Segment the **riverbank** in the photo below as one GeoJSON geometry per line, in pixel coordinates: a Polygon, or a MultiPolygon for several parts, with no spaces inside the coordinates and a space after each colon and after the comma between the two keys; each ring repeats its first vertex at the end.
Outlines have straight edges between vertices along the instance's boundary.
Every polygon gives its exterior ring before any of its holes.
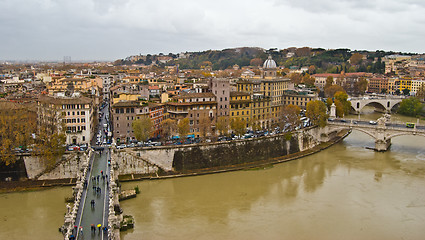
{"type": "Polygon", "coordinates": [[[70,178],[69,179],[65,179],[43,180],[32,180],[16,181],[4,182],[0,182],[0,193],[16,192],[21,191],[29,191],[38,190],[46,188],[61,186],[73,186],[77,183],[75,178],[70,178]]]}
{"type": "MultiPolygon", "coordinates": [[[[332,146],[347,137],[350,131],[346,130],[341,132],[338,136],[325,143],[322,143],[308,150],[294,153],[280,157],[272,158],[265,160],[235,165],[229,165],[221,167],[207,168],[192,170],[188,170],[176,173],[177,172],[160,172],[154,175],[138,174],[119,175],[119,180],[123,182],[131,181],[152,180],[158,180],[172,178],[196,176],[234,171],[262,168],[268,168],[272,165],[285,162],[291,161],[317,153],[332,146]]],[[[59,186],[73,186],[76,182],[76,178],[67,178],[65,179],[43,180],[26,180],[22,181],[0,182],[0,193],[16,192],[21,191],[30,191],[59,186]]]]}
{"type": "Polygon", "coordinates": [[[270,158],[266,160],[247,163],[235,165],[229,165],[221,167],[198,169],[199,170],[186,171],[178,173],[173,172],[165,173],[166,172],[153,175],[139,174],[128,174],[119,176],[119,180],[123,182],[133,181],[150,180],[158,180],[172,178],[184,177],[197,176],[209,174],[221,173],[233,171],[245,170],[257,168],[268,168],[272,165],[295,160],[304,157],[317,153],[332,146],[333,145],[341,141],[350,134],[350,130],[341,131],[341,132],[338,136],[325,143],[322,143],[308,150],[303,151],[294,153],[280,157],[270,158]]]}

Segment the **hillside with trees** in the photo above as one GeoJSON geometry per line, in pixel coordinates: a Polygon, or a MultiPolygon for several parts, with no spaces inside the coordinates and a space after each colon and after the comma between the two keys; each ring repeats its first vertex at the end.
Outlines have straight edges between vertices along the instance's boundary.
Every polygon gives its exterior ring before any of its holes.
{"type": "Polygon", "coordinates": [[[270,54],[279,66],[289,69],[298,69],[302,67],[308,67],[308,74],[322,73],[361,72],[384,73],[385,66],[382,60],[383,56],[394,54],[407,54],[414,55],[410,53],[388,52],[379,50],[375,51],[362,51],[346,49],[335,49],[311,48],[307,47],[297,48],[293,47],[279,50],[275,48],[267,50],[261,48],[251,47],[244,47],[220,50],[210,50],[199,52],[186,52],[184,57],[179,57],[179,54],[169,53],[167,56],[161,53],[157,55],[147,55],[132,62],[131,57],[115,61],[115,65],[121,65],[140,64],[149,65],[154,63],[161,67],[179,64],[179,69],[198,69],[211,68],[211,70],[222,70],[230,68],[236,64],[240,67],[249,66],[260,66],[270,54]],[[169,58],[165,63],[160,61],[158,61],[165,56],[169,58]]]}

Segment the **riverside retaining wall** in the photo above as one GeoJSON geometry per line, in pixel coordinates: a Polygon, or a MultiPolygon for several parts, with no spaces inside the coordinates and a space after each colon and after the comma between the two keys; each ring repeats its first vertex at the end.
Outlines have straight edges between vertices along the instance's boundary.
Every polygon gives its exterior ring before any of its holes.
{"type": "Polygon", "coordinates": [[[297,131],[292,133],[290,139],[287,134],[282,134],[257,138],[212,143],[196,144],[180,146],[164,146],[144,148],[131,148],[118,150],[114,152],[120,175],[133,174],[149,174],[157,170],[178,172],[195,171],[200,169],[217,168],[267,160],[267,159],[279,157],[310,149],[320,144],[323,134],[321,130],[314,127],[297,131]]]}

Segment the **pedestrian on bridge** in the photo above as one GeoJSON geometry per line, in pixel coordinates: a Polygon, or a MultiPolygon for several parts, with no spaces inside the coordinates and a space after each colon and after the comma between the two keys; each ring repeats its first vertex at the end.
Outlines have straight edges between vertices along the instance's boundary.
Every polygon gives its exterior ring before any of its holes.
{"type": "Polygon", "coordinates": [[[84,227],[80,226],[80,234],[83,235],[83,228],[84,227]]]}
{"type": "Polygon", "coordinates": [[[103,225],[99,224],[97,226],[100,234],[101,231],[101,226],[103,225]]]}
{"type": "Polygon", "coordinates": [[[95,200],[91,200],[91,207],[94,208],[95,206],[95,200]]]}
{"type": "Polygon", "coordinates": [[[91,231],[92,233],[96,231],[95,225],[93,224],[89,225],[91,226],[91,231]]]}

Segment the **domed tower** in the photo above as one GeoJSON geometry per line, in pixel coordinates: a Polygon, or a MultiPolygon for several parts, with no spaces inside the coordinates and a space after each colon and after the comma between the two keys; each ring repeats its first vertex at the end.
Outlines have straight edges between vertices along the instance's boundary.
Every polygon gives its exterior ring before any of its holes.
{"type": "Polygon", "coordinates": [[[268,59],[264,62],[263,67],[263,78],[275,78],[277,74],[277,65],[275,61],[273,60],[271,55],[269,55],[268,59]]]}

